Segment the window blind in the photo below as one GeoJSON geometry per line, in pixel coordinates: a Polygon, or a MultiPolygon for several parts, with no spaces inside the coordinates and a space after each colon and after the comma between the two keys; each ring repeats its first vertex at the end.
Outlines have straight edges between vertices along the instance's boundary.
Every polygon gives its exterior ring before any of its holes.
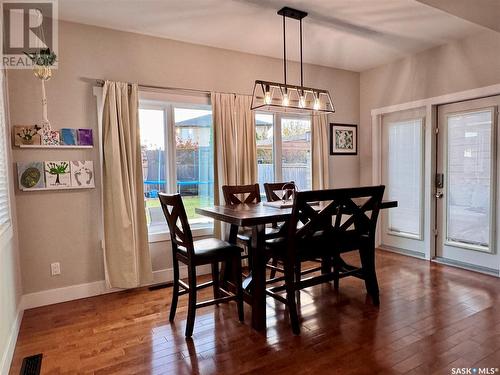
{"type": "Polygon", "coordinates": [[[5,102],[3,75],[0,74],[0,235],[10,226],[10,206],[8,190],[8,173],[7,155],[7,138],[6,133],[7,132],[6,125],[5,102]]]}

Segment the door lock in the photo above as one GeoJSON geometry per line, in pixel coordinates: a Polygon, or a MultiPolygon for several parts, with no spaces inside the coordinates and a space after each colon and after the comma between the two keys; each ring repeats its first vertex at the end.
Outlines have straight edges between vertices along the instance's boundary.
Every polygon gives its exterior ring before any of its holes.
{"type": "Polygon", "coordinates": [[[441,199],[443,196],[443,191],[440,189],[436,191],[435,196],[437,199],[441,199]]]}

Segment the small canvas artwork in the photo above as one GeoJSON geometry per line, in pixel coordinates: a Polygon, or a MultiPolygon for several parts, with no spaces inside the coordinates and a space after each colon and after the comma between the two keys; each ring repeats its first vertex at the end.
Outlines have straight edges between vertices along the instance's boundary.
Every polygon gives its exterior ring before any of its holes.
{"type": "Polygon", "coordinates": [[[77,145],[77,130],[75,129],[67,128],[64,128],[60,129],[60,141],[62,145],[77,145]]]}
{"type": "Polygon", "coordinates": [[[39,128],[35,124],[35,126],[13,126],[14,138],[14,146],[27,145],[40,145],[41,141],[41,137],[38,133],[39,128]]]}
{"type": "Polygon", "coordinates": [[[71,187],[95,187],[94,178],[93,161],[71,161],[70,172],[71,170],[71,187]]]}
{"type": "Polygon", "coordinates": [[[78,144],[84,146],[92,146],[93,144],[93,138],[92,129],[85,128],[83,129],[78,129],[78,144]]]}
{"type": "Polygon", "coordinates": [[[18,162],[17,165],[19,188],[23,190],[27,189],[45,188],[44,169],[44,162],[18,162]]]}
{"type": "Polygon", "coordinates": [[[330,155],[357,155],[357,125],[345,124],[339,124],[332,123],[330,126],[330,155]]]}
{"type": "Polygon", "coordinates": [[[69,161],[45,161],[45,178],[47,187],[71,187],[71,182],[70,165],[69,161]]]}
{"type": "Polygon", "coordinates": [[[50,128],[51,127],[45,126],[38,132],[41,136],[41,144],[43,145],[52,146],[56,146],[60,144],[60,136],[59,131],[55,131],[50,128]]]}

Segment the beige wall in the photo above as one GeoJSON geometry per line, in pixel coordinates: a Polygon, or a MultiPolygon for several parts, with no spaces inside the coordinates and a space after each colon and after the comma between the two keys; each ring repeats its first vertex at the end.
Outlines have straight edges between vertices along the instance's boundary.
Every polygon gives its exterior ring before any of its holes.
{"type": "Polygon", "coordinates": [[[500,34],[493,31],[489,31],[459,41],[425,51],[407,58],[361,73],[360,86],[360,119],[361,123],[360,140],[360,180],[362,184],[371,184],[371,165],[372,161],[371,146],[371,110],[390,105],[403,103],[500,83],[500,34]]]}
{"type": "MultiPolygon", "coordinates": [[[[7,352],[7,348],[13,332],[13,328],[16,321],[22,294],[21,281],[18,252],[16,225],[16,210],[14,197],[12,193],[11,198],[11,207],[12,229],[0,236],[0,374],[3,370],[8,370],[10,363],[10,358],[6,358],[7,352]]],[[[0,80],[0,98],[3,98],[2,88],[1,77],[0,80]]],[[[11,191],[13,191],[13,183],[10,184],[11,191]]],[[[8,161],[10,161],[10,155],[8,155],[8,161]]]]}
{"type": "MultiPolygon", "coordinates": [[[[50,118],[53,128],[70,127],[97,127],[95,100],[92,95],[92,84],[82,78],[134,81],[145,84],[161,85],[250,94],[255,79],[282,80],[282,64],[280,60],[106,29],[64,22],[59,27],[59,68],[47,86],[50,118]]],[[[19,216],[21,260],[24,293],[28,293],[103,279],[102,255],[98,238],[98,190],[56,192],[15,192],[19,216]],[[61,262],[62,276],[50,277],[50,262],[61,262]]],[[[308,65],[304,67],[306,85],[330,89],[338,109],[331,121],[357,123],[359,119],[359,73],[308,65]]],[[[12,124],[31,124],[41,121],[40,94],[40,84],[29,71],[9,71],[12,124]]],[[[86,159],[98,160],[97,149],[89,150],[14,150],[15,161],[86,159]]],[[[331,157],[332,180],[335,186],[357,185],[359,180],[358,156],[331,157]]],[[[153,268],[157,270],[169,267],[169,254],[165,243],[154,243],[152,247],[153,268]]],[[[297,77],[297,64],[291,64],[289,77],[297,77]]]]}

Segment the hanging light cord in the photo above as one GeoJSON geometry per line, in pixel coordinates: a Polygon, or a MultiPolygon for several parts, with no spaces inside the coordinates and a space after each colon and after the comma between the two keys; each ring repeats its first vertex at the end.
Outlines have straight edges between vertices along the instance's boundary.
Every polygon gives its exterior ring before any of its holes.
{"type": "Polygon", "coordinates": [[[283,16],[283,44],[284,58],[283,56],[284,64],[284,80],[285,86],[287,83],[287,76],[286,57],[286,26],[285,28],[286,18],[284,14],[283,16]]]}
{"type": "Polygon", "coordinates": [[[303,87],[303,56],[302,37],[302,19],[299,20],[300,28],[300,58],[301,76],[301,87],[303,87]]]}

